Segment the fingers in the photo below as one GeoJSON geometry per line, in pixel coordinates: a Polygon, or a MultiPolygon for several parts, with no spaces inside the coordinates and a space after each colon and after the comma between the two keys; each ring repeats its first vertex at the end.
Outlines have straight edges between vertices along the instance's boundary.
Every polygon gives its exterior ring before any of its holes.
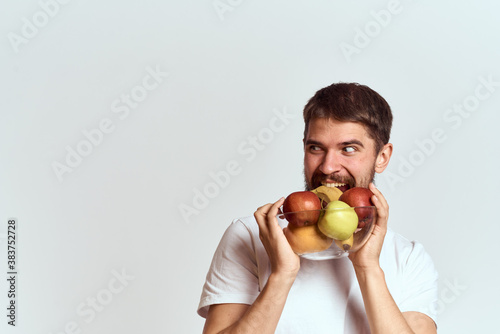
{"type": "Polygon", "coordinates": [[[266,230],[269,228],[268,224],[273,223],[277,224],[275,217],[280,212],[280,208],[284,201],[284,196],[274,203],[270,203],[260,207],[255,211],[254,216],[256,219],[258,224],[261,229],[265,228],[266,230]]]}
{"type": "Polygon", "coordinates": [[[377,209],[377,214],[378,218],[377,220],[377,224],[382,227],[385,228],[387,227],[388,216],[389,212],[389,206],[385,198],[382,194],[376,187],[373,183],[370,183],[369,188],[374,194],[371,199],[377,209]]]}
{"type": "Polygon", "coordinates": [[[281,211],[280,208],[283,204],[285,199],[284,197],[281,197],[279,200],[272,205],[268,213],[269,216],[273,216],[274,217],[281,211]]]}
{"type": "Polygon", "coordinates": [[[273,215],[273,213],[277,214],[280,208],[284,201],[284,196],[274,203],[270,203],[262,206],[258,208],[254,214],[254,215],[265,216],[269,215],[273,215]]]}

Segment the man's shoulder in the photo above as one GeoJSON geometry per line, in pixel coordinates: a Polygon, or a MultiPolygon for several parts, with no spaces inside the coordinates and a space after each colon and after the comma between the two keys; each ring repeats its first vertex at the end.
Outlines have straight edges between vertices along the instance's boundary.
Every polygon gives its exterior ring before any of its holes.
{"type": "Polygon", "coordinates": [[[223,248],[230,247],[234,247],[238,248],[243,244],[251,245],[252,244],[254,248],[257,240],[259,240],[259,229],[256,220],[252,215],[247,217],[242,217],[234,219],[229,225],[226,229],[222,238],[219,246],[223,245],[223,248]]]}
{"type": "Polygon", "coordinates": [[[407,247],[411,245],[414,241],[411,241],[407,238],[395,231],[388,227],[387,232],[385,238],[385,242],[388,243],[394,244],[400,247],[407,247]]]}
{"type": "Polygon", "coordinates": [[[413,261],[428,261],[430,258],[423,246],[419,241],[409,239],[389,228],[388,228],[381,255],[381,260],[383,259],[393,263],[397,263],[400,265],[405,265],[413,261]]]}
{"type": "Polygon", "coordinates": [[[390,228],[388,228],[384,241],[383,251],[386,251],[391,253],[395,252],[399,253],[412,250],[419,241],[411,240],[398,233],[390,228]]]}
{"type": "Polygon", "coordinates": [[[232,222],[232,224],[241,224],[250,228],[257,225],[257,223],[254,216],[245,216],[243,217],[235,218],[232,222]]]}
{"type": "MultiPolygon", "coordinates": [[[[259,228],[256,220],[254,216],[246,216],[238,218],[237,218],[233,220],[230,226],[230,228],[241,231],[245,229],[250,233],[254,235],[258,235],[259,233],[259,228]]],[[[282,228],[286,227],[287,223],[284,219],[277,218],[277,222],[281,227],[282,228]]]]}
{"type": "Polygon", "coordinates": [[[228,230],[232,230],[236,232],[243,232],[245,231],[251,234],[255,234],[257,232],[258,234],[258,226],[256,221],[254,217],[252,216],[247,216],[243,217],[235,218],[231,223],[228,229],[228,230]]]}

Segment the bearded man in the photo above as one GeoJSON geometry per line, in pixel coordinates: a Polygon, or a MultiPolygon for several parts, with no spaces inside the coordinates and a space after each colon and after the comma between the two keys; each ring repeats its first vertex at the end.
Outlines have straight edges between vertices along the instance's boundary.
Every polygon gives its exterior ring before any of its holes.
{"type": "Polygon", "coordinates": [[[375,174],[385,171],[393,151],[393,145],[389,142],[392,123],[392,112],[386,100],[369,87],[355,83],[337,83],[319,90],[304,107],[304,174],[306,191],[321,186],[336,187],[343,191],[353,187],[368,187],[374,194],[372,201],[377,210],[376,223],[371,236],[362,248],[346,257],[321,261],[298,256],[291,248],[277,219],[284,198],[258,208],[253,217],[237,219],[228,227],[215,253],[202,293],[198,313],[206,318],[204,333],[426,333],[436,333],[437,273],[431,259],[420,243],[407,240],[387,227],[389,210],[388,202],[373,183],[375,174]]]}

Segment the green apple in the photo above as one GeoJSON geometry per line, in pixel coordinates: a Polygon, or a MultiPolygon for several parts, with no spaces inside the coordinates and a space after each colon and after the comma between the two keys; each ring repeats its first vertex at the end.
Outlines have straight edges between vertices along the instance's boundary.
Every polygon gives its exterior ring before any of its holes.
{"type": "Polygon", "coordinates": [[[322,217],[319,219],[318,226],[322,233],[331,238],[338,240],[344,240],[349,239],[356,229],[358,225],[358,217],[354,209],[344,202],[340,201],[332,201],[327,206],[322,217]]]}

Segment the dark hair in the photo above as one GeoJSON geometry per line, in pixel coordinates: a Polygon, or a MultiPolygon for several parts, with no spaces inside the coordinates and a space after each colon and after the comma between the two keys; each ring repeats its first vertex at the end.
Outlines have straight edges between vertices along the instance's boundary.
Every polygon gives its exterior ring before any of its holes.
{"type": "Polygon", "coordinates": [[[304,138],[306,138],[310,120],[318,118],[330,118],[339,121],[348,121],[361,123],[365,126],[369,135],[375,142],[376,154],[380,151],[383,146],[389,142],[390,135],[392,124],[392,113],[389,105],[383,97],[369,87],[355,83],[336,83],[319,90],[308,102],[305,107],[303,115],[305,123],[304,138]]]}

